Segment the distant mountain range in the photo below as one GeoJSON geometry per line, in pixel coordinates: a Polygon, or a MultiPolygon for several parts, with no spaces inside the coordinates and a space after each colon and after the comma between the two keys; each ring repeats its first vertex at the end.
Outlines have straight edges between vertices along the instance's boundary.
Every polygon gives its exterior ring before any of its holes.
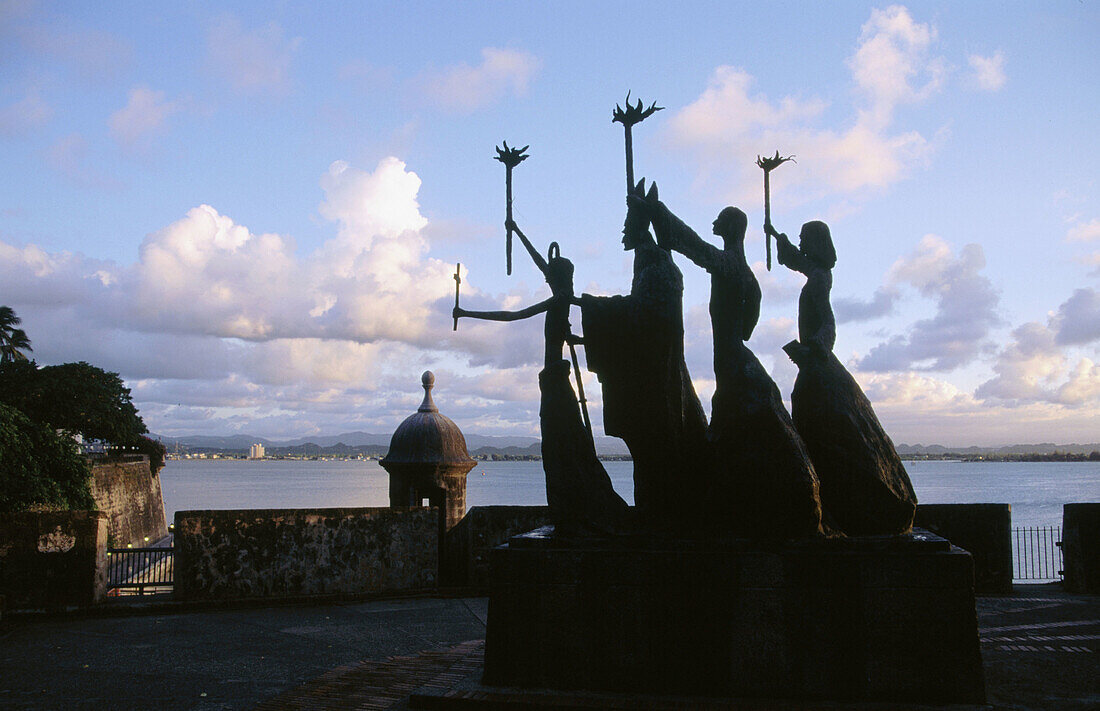
{"type": "MultiPolygon", "coordinates": [[[[287,450],[296,453],[334,453],[341,445],[345,448],[356,448],[371,453],[367,448],[379,448],[372,453],[383,453],[388,449],[391,435],[360,432],[349,432],[337,435],[321,435],[278,441],[249,435],[215,436],[202,435],[175,437],[152,434],[153,438],[159,440],[171,451],[178,443],[180,447],[195,450],[232,452],[247,451],[252,444],[261,443],[271,454],[278,450],[287,450]]],[[[540,438],[526,436],[493,436],[466,434],[465,438],[469,452],[475,455],[491,455],[496,454],[510,456],[538,455],[540,451],[540,438]]],[[[596,450],[600,455],[617,456],[628,454],[628,450],[622,440],[609,437],[596,437],[596,450]]]]}
{"type": "Polygon", "coordinates": [[[1100,443],[1079,444],[1075,443],[1071,444],[1040,443],[1036,444],[1017,444],[998,447],[947,447],[940,445],[924,445],[920,444],[910,445],[904,443],[896,445],[898,453],[902,456],[939,456],[949,454],[958,454],[972,456],[982,456],[995,455],[999,456],[1037,454],[1053,454],[1057,453],[1086,455],[1096,451],[1100,451],[1100,443]]]}
{"type": "MultiPolygon", "coordinates": [[[[178,443],[180,447],[195,450],[233,452],[246,452],[253,443],[261,443],[271,454],[280,449],[295,454],[324,453],[339,453],[343,450],[354,449],[368,453],[385,454],[392,435],[361,432],[349,432],[344,434],[311,436],[282,441],[248,435],[216,436],[195,435],[176,438],[153,434],[153,438],[160,440],[171,450],[178,443]]],[[[942,445],[902,444],[896,446],[902,457],[940,456],[955,454],[970,456],[1045,454],[1061,453],[1086,455],[1100,449],[1100,443],[1074,444],[1039,443],[1035,444],[1018,444],[996,447],[947,447],[942,445]]],[[[494,436],[466,434],[467,447],[471,454],[515,456],[536,455],[540,453],[540,439],[528,436],[494,436]]],[[[625,444],[621,439],[600,436],[596,438],[597,453],[606,456],[619,456],[629,454],[625,444]]]]}

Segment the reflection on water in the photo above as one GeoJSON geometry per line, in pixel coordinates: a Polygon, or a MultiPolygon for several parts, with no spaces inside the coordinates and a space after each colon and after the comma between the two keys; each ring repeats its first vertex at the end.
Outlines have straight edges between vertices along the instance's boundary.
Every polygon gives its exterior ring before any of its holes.
{"type": "MultiPolygon", "coordinates": [[[[386,472],[374,461],[185,460],[169,462],[160,474],[166,510],[170,522],[176,510],[343,507],[388,506],[388,480],[386,472]]],[[[905,463],[921,503],[1010,503],[1014,526],[1060,525],[1063,503],[1100,501],[1100,462],[1046,463],[1015,463],[922,461],[905,463]]],[[[481,462],[468,475],[467,505],[545,505],[545,489],[541,462],[481,462]]],[[[613,461],[604,463],[617,491],[629,502],[633,503],[632,463],[613,461]]]]}

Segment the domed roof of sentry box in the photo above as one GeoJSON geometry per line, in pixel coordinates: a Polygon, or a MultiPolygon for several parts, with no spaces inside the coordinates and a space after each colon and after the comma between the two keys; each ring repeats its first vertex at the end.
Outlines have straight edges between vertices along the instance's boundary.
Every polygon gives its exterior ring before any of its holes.
{"type": "Polygon", "coordinates": [[[439,412],[432,399],[431,390],[436,379],[432,371],[425,371],[422,376],[422,382],[425,392],[424,399],[417,411],[402,422],[392,436],[388,452],[381,464],[392,464],[470,465],[475,461],[469,456],[464,436],[456,424],[450,419],[439,412]]]}

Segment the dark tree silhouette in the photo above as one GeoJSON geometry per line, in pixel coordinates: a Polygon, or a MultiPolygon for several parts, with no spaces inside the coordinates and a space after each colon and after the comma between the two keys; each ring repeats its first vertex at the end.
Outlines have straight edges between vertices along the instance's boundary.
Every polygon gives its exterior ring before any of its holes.
{"type": "Polygon", "coordinates": [[[0,513],[22,511],[32,508],[84,510],[94,508],[88,480],[90,473],[88,465],[72,439],[56,434],[49,426],[33,421],[15,408],[0,403],[0,476],[0,513]]]}
{"type": "Polygon", "coordinates": [[[40,368],[33,362],[21,361],[0,364],[0,401],[18,409],[31,419],[57,429],[124,446],[133,445],[148,430],[132,403],[130,391],[117,373],[109,372],[84,362],[72,363],[40,368]]]}
{"type": "Polygon", "coordinates": [[[21,351],[31,351],[31,342],[24,330],[17,328],[21,323],[21,319],[17,316],[12,308],[7,306],[0,306],[0,362],[27,361],[27,356],[21,351]]]}

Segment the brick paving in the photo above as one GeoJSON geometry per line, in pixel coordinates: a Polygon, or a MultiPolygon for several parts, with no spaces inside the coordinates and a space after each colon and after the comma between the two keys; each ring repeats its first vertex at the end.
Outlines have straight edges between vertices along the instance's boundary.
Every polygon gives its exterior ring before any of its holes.
{"type": "Polygon", "coordinates": [[[982,597],[977,600],[979,631],[989,700],[998,710],[1095,711],[1100,708],[1100,596],[1064,594],[1058,585],[1016,586],[1016,594],[999,597],[982,597]]]}
{"type": "Polygon", "coordinates": [[[260,704],[254,711],[331,711],[393,709],[406,709],[409,696],[422,687],[445,692],[479,671],[483,655],[484,640],[474,640],[459,644],[446,650],[424,652],[418,655],[394,657],[339,667],[307,683],[260,704]]]}
{"type": "MultiPolygon", "coordinates": [[[[457,645],[447,650],[341,667],[317,679],[259,705],[254,711],[344,711],[352,709],[446,711],[547,711],[551,710],[654,711],[841,711],[852,707],[862,711],[931,711],[929,706],[892,703],[847,705],[834,702],[808,702],[765,700],[732,700],[695,697],[661,697],[621,694],[490,688],[479,685],[484,653],[484,641],[478,640],[457,645]]],[[[978,711],[984,707],[953,706],[951,711],[978,711]]]]}

